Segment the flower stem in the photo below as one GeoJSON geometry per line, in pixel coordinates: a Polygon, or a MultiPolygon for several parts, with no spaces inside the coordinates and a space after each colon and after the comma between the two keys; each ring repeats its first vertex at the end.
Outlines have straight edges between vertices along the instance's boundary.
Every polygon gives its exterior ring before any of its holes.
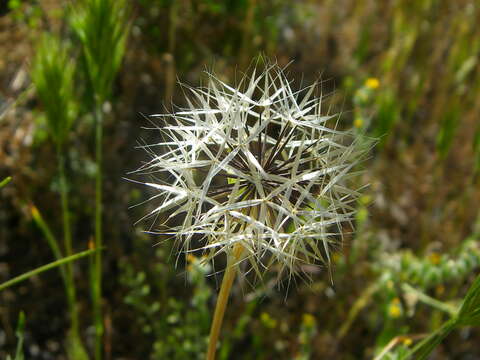
{"type": "MultiPolygon", "coordinates": [[[[95,248],[98,249],[102,248],[102,160],[103,124],[103,115],[100,102],[97,102],[94,110],[95,126],[96,163],[97,167],[95,186],[95,248]]],[[[93,311],[95,330],[95,360],[101,360],[102,356],[102,347],[103,327],[101,303],[102,293],[102,256],[101,251],[97,251],[93,256],[91,264],[91,271],[93,311]]]]}
{"type": "Polygon", "coordinates": [[[207,355],[207,360],[215,360],[216,349],[219,335],[227,303],[231,288],[237,272],[236,264],[242,255],[244,249],[242,245],[239,244],[234,247],[233,252],[229,257],[218,297],[213,320],[210,332],[209,343],[207,355]]]}
{"type": "MultiPolygon", "coordinates": [[[[65,157],[60,146],[57,151],[58,157],[58,163],[60,182],[61,201],[63,225],[65,257],[73,256],[71,229],[70,224],[70,216],[68,196],[68,190],[67,181],[65,173],[65,157]]],[[[78,314],[76,300],[76,290],[74,280],[74,272],[72,263],[67,263],[65,266],[65,282],[70,313],[71,321],[71,329],[73,336],[78,337],[79,335],[79,327],[78,314]]],[[[59,253],[54,255],[59,256],[59,253]]]]}

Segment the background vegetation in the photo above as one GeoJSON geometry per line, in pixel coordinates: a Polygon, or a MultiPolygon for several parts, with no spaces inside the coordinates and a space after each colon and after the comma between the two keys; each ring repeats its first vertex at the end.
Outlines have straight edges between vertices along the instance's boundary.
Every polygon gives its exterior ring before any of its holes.
{"type": "MultiPolygon", "coordinates": [[[[330,107],[343,112],[342,125],[381,139],[366,164],[362,181],[371,184],[359,203],[354,235],[349,235],[336,256],[332,285],[327,271],[315,267],[303,269],[311,275],[310,283],[300,279],[277,288],[274,274],[253,288],[245,278],[236,285],[226,317],[219,359],[398,359],[422,339],[442,326],[455,312],[480,270],[480,190],[478,173],[480,169],[480,2],[473,0],[387,0],[304,0],[300,1],[274,0],[140,0],[132,2],[108,0],[65,1],[8,0],[0,3],[0,181],[11,175],[11,181],[0,184],[0,282],[89,248],[104,248],[88,257],[32,277],[0,291],[0,356],[33,359],[91,358],[120,359],[203,359],[220,275],[200,262],[197,255],[176,258],[171,243],[142,233],[149,223],[134,224],[154,203],[128,209],[148,197],[144,188],[122,179],[145,159],[144,151],[134,149],[138,144],[155,142],[156,133],[143,128],[151,125],[142,115],[171,110],[172,102],[182,106],[183,94],[176,80],[196,86],[204,79],[203,70],[213,68],[221,78],[234,82],[237,71],[245,70],[258,54],[264,54],[285,65],[298,86],[320,79],[330,107]]],[[[480,359],[480,331],[472,321],[463,321],[432,354],[433,359],[480,359]]],[[[467,301],[460,315],[472,304],[467,301]]]]}

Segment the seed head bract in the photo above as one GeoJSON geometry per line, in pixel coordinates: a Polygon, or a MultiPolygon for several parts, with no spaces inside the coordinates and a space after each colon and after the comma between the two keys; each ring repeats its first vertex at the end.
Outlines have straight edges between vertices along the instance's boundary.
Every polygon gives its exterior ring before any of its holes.
{"type": "Polygon", "coordinates": [[[276,264],[280,271],[296,272],[301,264],[323,263],[329,266],[331,249],[341,241],[343,223],[351,220],[355,210],[355,201],[359,194],[358,189],[352,189],[349,185],[353,171],[365,152],[358,146],[351,132],[337,129],[339,114],[323,114],[322,101],[318,83],[294,92],[282,68],[275,65],[269,65],[261,72],[254,69],[249,76],[244,76],[237,87],[231,86],[220,80],[213,74],[208,74],[208,86],[196,88],[186,87],[186,107],[172,113],[151,115],[160,134],[158,143],[143,146],[152,158],[137,171],[155,179],[144,183],[158,192],[151,199],[157,206],[146,216],[156,218],[152,231],[173,236],[184,251],[202,250],[209,260],[221,253],[230,254],[236,246],[242,246],[243,254],[239,262],[247,261],[260,277],[265,270],[276,264]]]}

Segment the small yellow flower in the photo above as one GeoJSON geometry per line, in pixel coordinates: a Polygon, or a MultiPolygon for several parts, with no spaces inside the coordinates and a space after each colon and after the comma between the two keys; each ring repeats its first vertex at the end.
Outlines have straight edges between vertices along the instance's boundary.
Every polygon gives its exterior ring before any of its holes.
{"type": "Polygon", "coordinates": [[[396,299],[393,299],[388,309],[388,311],[389,315],[393,318],[399,318],[402,312],[399,299],[398,298],[394,298],[396,299]]]}
{"type": "Polygon", "coordinates": [[[302,315],[304,316],[303,317],[302,321],[305,326],[311,328],[315,326],[316,322],[316,320],[314,316],[310,314],[306,313],[302,315]]]}
{"type": "Polygon", "coordinates": [[[355,118],[354,122],[354,126],[357,128],[361,128],[363,125],[363,119],[360,117],[356,117],[358,118],[355,118]]]}
{"type": "Polygon", "coordinates": [[[413,342],[411,338],[407,337],[405,337],[402,342],[404,346],[410,346],[412,343],[413,342]]]}
{"type": "Polygon", "coordinates": [[[380,85],[380,83],[378,79],[373,77],[366,79],[365,85],[366,87],[373,90],[377,89],[380,85]]]}
{"type": "Polygon", "coordinates": [[[268,313],[264,312],[260,315],[260,319],[263,325],[268,328],[272,329],[276,327],[277,326],[277,322],[276,319],[272,318],[268,313]]]}
{"type": "Polygon", "coordinates": [[[440,263],[441,259],[441,255],[439,253],[433,252],[435,253],[430,254],[428,258],[430,262],[434,265],[438,265],[440,263]]]}

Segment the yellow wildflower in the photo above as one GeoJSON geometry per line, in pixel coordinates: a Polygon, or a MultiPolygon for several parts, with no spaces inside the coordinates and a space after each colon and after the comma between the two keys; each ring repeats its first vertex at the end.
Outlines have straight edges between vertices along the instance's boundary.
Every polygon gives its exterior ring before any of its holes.
{"type": "Polygon", "coordinates": [[[356,117],[358,118],[355,118],[354,122],[354,126],[357,128],[361,128],[363,124],[363,119],[360,117],[356,117]]]}
{"type": "Polygon", "coordinates": [[[314,316],[310,314],[306,313],[302,315],[304,316],[303,317],[302,321],[305,326],[310,328],[315,326],[316,322],[316,320],[314,316]]]}
{"type": "Polygon", "coordinates": [[[394,298],[396,299],[393,299],[388,309],[388,311],[389,315],[393,318],[397,318],[400,317],[401,313],[402,313],[400,305],[400,302],[398,298],[394,298]]]}
{"type": "Polygon", "coordinates": [[[263,325],[268,328],[272,329],[276,327],[277,326],[277,322],[276,319],[272,318],[268,313],[264,312],[260,315],[260,319],[263,325]]]}
{"type": "Polygon", "coordinates": [[[373,90],[377,89],[380,85],[380,83],[378,79],[373,77],[366,79],[365,85],[366,87],[373,90]]]}

